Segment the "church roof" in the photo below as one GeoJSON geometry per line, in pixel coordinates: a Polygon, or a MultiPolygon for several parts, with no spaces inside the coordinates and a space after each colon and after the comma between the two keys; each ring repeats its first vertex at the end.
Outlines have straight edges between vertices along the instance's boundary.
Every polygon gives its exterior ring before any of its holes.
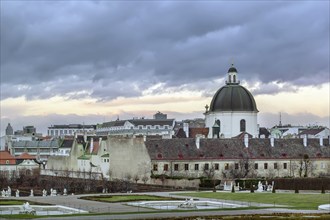
{"type": "Polygon", "coordinates": [[[240,85],[236,84],[227,84],[219,89],[215,94],[211,102],[210,109],[211,112],[218,111],[247,111],[258,112],[257,106],[253,96],[246,88],[240,85]]]}

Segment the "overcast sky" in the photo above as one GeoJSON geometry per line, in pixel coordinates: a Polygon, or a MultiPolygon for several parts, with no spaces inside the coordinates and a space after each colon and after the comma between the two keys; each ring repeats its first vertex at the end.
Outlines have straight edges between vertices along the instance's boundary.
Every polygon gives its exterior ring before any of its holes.
{"type": "Polygon", "coordinates": [[[26,125],[35,125],[40,132],[45,132],[47,127],[53,124],[85,123],[100,123],[119,118],[126,119],[135,116],[151,117],[157,111],[167,113],[169,117],[179,119],[203,117],[204,105],[209,104],[215,91],[224,85],[227,70],[233,62],[238,70],[241,84],[248,88],[255,97],[258,106],[260,126],[271,126],[278,121],[278,113],[282,111],[284,123],[329,125],[329,1],[67,1],[1,1],[1,135],[9,121],[16,131],[26,125]]]}

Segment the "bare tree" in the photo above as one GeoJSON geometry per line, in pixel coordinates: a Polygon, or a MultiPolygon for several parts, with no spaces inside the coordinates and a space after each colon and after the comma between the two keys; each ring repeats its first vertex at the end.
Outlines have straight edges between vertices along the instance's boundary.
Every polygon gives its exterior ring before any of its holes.
{"type": "Polygon", "coordinates": [[[148,180],[149,180],[148,175],[147,177],[146,175],[142,177],[142,181],[143,181],[145,185],[148,180]]]}
{"type": "Polygon", "coordinates": [[[216,183],[215,172],[215,167],[213,163],[212,162],[209,166],[209,164],[205,164],[203,168],[203,172],[206,176],[206,177],[212,181],[213,189],[214,193],[216,190],[216,186],[215,188],[216,183]]]}
{"type": "Polygon", "coordinates": [[[311,171],[312,166],[312,162],[307,154],[304,154],[301,159],[300,159],[298,163],[299,168],[298,172],[300,177],[305,176],[303,177],[308,177],[308,175],[311,171]]]}
{"type": "Polygon", "coordinates": [[[254,169],[254,162],[252,161],[247,157],[243,157],[237,161],[237,163],[229,165],[229,169],[227,171],[223,171],[226,172],[226,177],[239,178],[253,177],[257,174],[256,173],[254,169]]]}
{"type": "Polygon", "coordinates": [[[138,174],[135,174],[133,178],[136,184],[140,179],[140,178],[138,174]]]}

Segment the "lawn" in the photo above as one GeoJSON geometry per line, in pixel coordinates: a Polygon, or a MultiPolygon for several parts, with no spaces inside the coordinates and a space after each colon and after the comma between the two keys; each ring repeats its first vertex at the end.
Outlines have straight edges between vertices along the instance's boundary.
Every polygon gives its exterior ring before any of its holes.
{"type": "Polygon", "coordinates": [[[29,202],[30,205],[50,205],[45,203],[40,203],[36,202],[23,200],[7,199],[1,199],[0,201],[0,205],[22,205],[24,204],[22,203],[29,202]]]}
{"type": "Polygon", "coordinates": [[[145,195],[114,195],[112,196],[92,196],[80,197],[80,199],[93,200],[93,201],[108,202],[112,203],[119,202],[143,201],[154,201],[169,200],[173,200],[173,198],[164,197],[145,195]]]}
{"type": "Polygon", "coordinates": [[[180,193],[175,195],[178,195],[192,197],[210,198],[214,199],[229,200],[249,202],[263,203],[280,205],[291,206],[289,208],[299,209],[314,210],[318,209],[318,206],[322,204],[330,204],[330,193],[324,194],[306,194],[284,193],[241,193],[237,192],[235,193],[213,192],[197,192],[195,193],[180,193]]]}

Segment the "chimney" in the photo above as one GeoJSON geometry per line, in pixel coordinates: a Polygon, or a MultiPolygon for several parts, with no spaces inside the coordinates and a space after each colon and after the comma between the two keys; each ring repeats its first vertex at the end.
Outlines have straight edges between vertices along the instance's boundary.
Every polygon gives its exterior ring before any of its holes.
{"type": "Polygon", "coordinates": [[[92,155],[93,149],[93,138],[91,138],[90,143],[90,152],[92,155]]]}
{"type": "Polygon", "coordinates": [[[270,143],[271,147],[274,147],[274,136],[272,134],[270,138],[270,143]]]}
{"type": "Polygon", "coordinates": [[[183,123],[183,129],[185,133],[187,138],[189,138],[189,124],[187,123],[183,123]]]}
{"type": "Polygon", "coordinates": [[[248,134],[245,134],[244,137],[244,144],[246,148],[248,148],[249,140],[248,134]]]}
{"type": "Polygon", "coordinates": [[[321,136],[319,140],[320,146],[323,146],[323,137],[321,136]]]}
{"type": "Polygon", "coordinates": [[[303,138],[303,143],[304,147],[307,147],[307,135],[305,134],[303,138]]]}
{"type": "Polygon", "coordinates": [[[198,150],[200,147],[200,137],[198,136],[196,136],[195,143],[198,150]]]}

